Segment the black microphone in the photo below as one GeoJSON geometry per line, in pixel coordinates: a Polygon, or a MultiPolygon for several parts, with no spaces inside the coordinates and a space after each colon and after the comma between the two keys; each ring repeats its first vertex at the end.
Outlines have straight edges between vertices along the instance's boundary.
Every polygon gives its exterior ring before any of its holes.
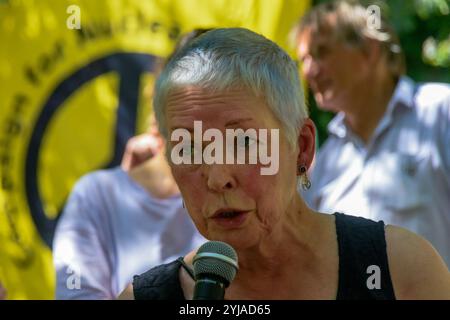
{"type": "Polygon", "coordinates": [[[194,290],[193,300],[223,300],[224,298],[225,290],[233,280],[238,269],[238,259],[235,250],[229,245],[223,242],[217,241],[209,241],[201,246],[198,250],[193,260],[194,272],[196,282],[194,290]]]}

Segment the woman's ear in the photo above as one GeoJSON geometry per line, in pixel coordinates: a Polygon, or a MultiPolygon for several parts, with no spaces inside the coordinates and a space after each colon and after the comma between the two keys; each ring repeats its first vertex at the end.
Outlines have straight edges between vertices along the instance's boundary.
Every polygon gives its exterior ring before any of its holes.
{"type": "Polygon", "coordinates": [[[297,164],[306,166],[308,170],[309,169],[313,161],[315,153],[316,134],[316,130],[315,126],[313,122],[309,117],[304,122],[302,127],[299,133],[298,139],[298,143],[299,149],[297,159],[297,164]]]}

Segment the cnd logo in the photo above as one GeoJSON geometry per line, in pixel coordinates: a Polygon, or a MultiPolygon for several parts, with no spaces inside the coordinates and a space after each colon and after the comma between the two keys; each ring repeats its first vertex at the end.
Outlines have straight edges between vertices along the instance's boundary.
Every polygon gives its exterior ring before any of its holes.
{"type": "Polygon", "coordinates": [[[367,19],[366,17],[367,28],[373,30],[379,30],[381,27],[381,11],[379,6],[375,5],[371,5],[366,8],[366,13],[367,19]]]}
{"type": "MultiPolygon", "coordinates": [[[[45,199],[42,195],[42,190],[39,173],[39,167],[42,151],[41,145],[43,145],[47,137],[51,135],[52,124],[57,120],[57,114],[68,105],[67,101],[78,94],[82,88],[94,84],[96,79],[110,73],[115,74],[119,80],[120,86],[117,90],[117,99],[116,116],[118,120],[113,131],[115,142],[110,156],[101,167],[112,167],[119,164],[125,147],[126,141],[135,134],[136,123],[138,115],[138,104],[142,75],[152,73],[154,69],[154,56],[141,53],[125,53],[121,52],[105,56],[91,62],[70,74],[55,85],[55,90],[51,92],[41,108],[31,133],[30,142],[26,153],[25,172],[25,188],[27,200],[34,223],[44,242],[51,248],[55,226],[64,206],[60,207],[56,218],[50,218],[46,211],[45,199]]],[[[62,154],[59,161],[67,160],[62,154]]]]}

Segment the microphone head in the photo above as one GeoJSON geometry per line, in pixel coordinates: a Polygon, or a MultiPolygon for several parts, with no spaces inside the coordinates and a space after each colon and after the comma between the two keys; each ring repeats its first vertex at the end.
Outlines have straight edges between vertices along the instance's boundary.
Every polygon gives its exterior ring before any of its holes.
{"type": "Polygon", "coordinates": [[[198,279],[202,276],[212,275],[216,277],[219,277],[225,280],[227,286],[232,282],[238,269],[238,259],[236,251],[231,246],[226,243],[218,241],[209,241],[201,246],[198,250],[196,255],[193,260],[195,278],[198,279]]]}

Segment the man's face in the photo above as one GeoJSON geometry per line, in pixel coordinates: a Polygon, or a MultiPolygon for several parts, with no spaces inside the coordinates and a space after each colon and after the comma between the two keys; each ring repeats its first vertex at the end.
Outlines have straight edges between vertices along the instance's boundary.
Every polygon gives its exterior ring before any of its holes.
{"type": "Polygon", "coordinates": [[[365,91],[360,89],[367,84],[367,76],[370,69],[367,57],[360,48],[354,47],[337,41],[330,32],[311,32],[311,29],[307,29],[300,34],[297,50],[298,57],[302,64],[302,72],[304,77],[308,82],[314,94],[316,101],[320,107],[326,110],[335,112],[346,111],[346,108],[356,96],[365,91]]]}

